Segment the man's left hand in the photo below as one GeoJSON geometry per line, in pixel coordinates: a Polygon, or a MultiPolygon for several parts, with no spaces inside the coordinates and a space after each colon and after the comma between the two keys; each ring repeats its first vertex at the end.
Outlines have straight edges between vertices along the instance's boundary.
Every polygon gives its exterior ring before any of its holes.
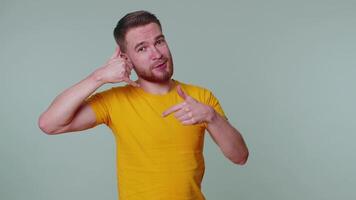
{"type": "Polygon", "coordinates": [[[176,118],[184,125],[192,125],[202,123],[209,123],[216,117],[216,113],[214,109],[211,107],[205,104],[201,103],[192,97],[187,94],[181,89],[180,85],[177,86],[177,91],[180,97],[181,97],[185,100],[182,103],[172,106],[162,113],[162,116],[165,117],[170,114],[173,113],[176,118]]]}

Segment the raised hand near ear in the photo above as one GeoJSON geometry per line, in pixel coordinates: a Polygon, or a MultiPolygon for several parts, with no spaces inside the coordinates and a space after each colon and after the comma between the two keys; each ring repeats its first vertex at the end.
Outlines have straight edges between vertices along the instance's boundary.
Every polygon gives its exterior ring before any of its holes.
{"type": "Polygon", "coordinates": [[[162,113],[162,116],[165,117],[173,113],[176,118],[184,125],[191,125],[205,122],[209,123],[215,116],[215,112],[213,108],[198,101],[184,92],[179,84],[177,87],[177,92],[179,95],[184,101],[181,103],[173,106],[169,108],[162,113]]]}
{"type": "Polygon", "coordinates": [[[117,46],[114,53],[110,58],[105,65],[96,70],[96,72],[100,78],[100,80],[104,83],[114,83],[125,82],[133,86],[138,87],[139,87],[139,84],[135,82],[130,79],[131,71],[133,68],[132,64],[123,58],[122,59],[121,52],[119,46],[117,46]]]}

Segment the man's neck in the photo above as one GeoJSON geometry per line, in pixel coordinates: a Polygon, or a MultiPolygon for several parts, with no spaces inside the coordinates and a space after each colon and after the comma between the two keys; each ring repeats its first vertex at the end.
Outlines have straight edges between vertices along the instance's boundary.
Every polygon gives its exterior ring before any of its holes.
{"type": "Polygon", "coordinates": [[[145,91],[145,92],[153,94],[158,94],[162,95],[167,93],[174,87],[174,83],[173,79],[167,80],[169,81],[159,83],[147,81],[143,79],[139,78],[136,82],[141,86],[139,87],[145,91]]]}

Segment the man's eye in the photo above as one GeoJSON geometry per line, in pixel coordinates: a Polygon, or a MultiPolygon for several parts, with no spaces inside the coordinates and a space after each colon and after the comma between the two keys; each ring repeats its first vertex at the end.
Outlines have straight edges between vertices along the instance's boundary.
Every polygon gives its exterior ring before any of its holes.
{"type": "Polygon", "coordinates": [[[140,52],[145,50],[147,48],[143,47],[140,47],[140,49],[139,47],[137,51],[140,52]]]}
{"type": "Polygon", "coordinates": [[[162,39],[159,40],[155,43],[158,44],[158,45],[164,43],[164,40],[162,39]]]}

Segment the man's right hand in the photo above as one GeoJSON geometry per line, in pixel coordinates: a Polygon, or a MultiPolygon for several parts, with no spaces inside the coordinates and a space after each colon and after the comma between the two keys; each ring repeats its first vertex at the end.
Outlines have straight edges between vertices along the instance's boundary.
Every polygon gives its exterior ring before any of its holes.
{"type": "Polygon", "coordinates": [[[130,79],[131,71],[133,68],[132,64],[127,61],[123,58],[121,56],[121,52],[119,47],[117,46],[115,51],[114,53],[106,64],[95,71],[103,82],[104,83],[114,83],[125,82],[133,86],[138,87],[139,87],[139,84],[135,82],[130,79]]]}

